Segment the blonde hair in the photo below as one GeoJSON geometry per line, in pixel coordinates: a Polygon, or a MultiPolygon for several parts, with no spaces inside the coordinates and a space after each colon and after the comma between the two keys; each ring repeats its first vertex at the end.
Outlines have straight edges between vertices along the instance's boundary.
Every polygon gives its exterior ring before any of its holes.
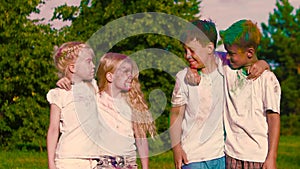
{"type": "Polygon", "coordinates": [[[122,54],[116,53],[107,53],[100,59],[100,63],[98,68],[97,73],[99,92],[103,91],[107,88],[108,82],[106,78],[106,73],[110,72],[114,73],[118,67],[122,62],[127,62],[131,64],[133,68],[132,74],[133,78],[132,83],[132,88],[127,92],[123,94],[133,111],[132,118],[133,123],[137,126],[137,130],[135,134],[137,137],[141,137],[145,133],[149,133],[153,139],[156,134],[156,129],[155,124],[146,102],[142,91],[140,86],[141,86],[138,79],[139,73],[137,66],[128,56],[122,54]]]}
{"type": "Polygon", "coordinates": [[[90,47],[86,44],[82,42],[78,42],[75,41],[71,42],[67,42],[63,44],[59,47],[54,50],[53,58],[54,60],[55,65],[58,70],[58,74],[59,78],[65,77],[66,75],[67,69],[70,64],[75,63],[76,59],[78,58],[79,52],[80,52],[82,48],[88,48],[90,47]]]}

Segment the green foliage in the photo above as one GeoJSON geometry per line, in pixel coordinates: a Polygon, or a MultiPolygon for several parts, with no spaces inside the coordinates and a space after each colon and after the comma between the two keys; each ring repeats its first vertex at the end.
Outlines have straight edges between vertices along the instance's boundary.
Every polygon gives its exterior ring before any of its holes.
{"type": "Polygon", "coordinates": [[[300,50],[299,46],[300,42],[300,8],[294,10],[294,8],[289,4],[288,0],[280,0],[276,2],[276,7],[273,12],[269,17],[268,25],[262,24],[263,32],[262,47],[259,54],[262,58],[267,60],[271,63],[274,68],[274,71],[279,80],[281,84],[282,91],[281,108],[281,114],[295,114],[300,115],[300,96],[300,50]]]}
{"type": "Polygon", "coordinates": [[[59,38],[55,37],[55,32],[48,26],[36,25],[27,18],[32,11],[38,11],[36,8],[40,0],[32,0],[30,1],[19,1],[14,3],[2,2],[0,12],[4,15],[0,15],[0,46],[0,65],[1,69],[0,80],[0,136],[1,147],[6,149],[13,148],[21,148],[36,149],[42,151],[45,146],[45,138],[47,130],[49,111],[47,102],[45,96],[50,87],[55,86],[55,70],[52,63],[51,54],[54,44],[58,43],[59,38]],[[53,84],[52,86],[48,84],[53,84]]]}
{"type": "Polygon", "coordinates": [[[60,19],[64,21],[71,20],[73,20],[76,16],[76,14],[79,10],[79,8],[75,6],[67,6],[66,4],[61,6],[60,6],[56,8],[53,15],[52,20],[56,19],[60,19]]]}
{"type": "Polygon", "coordinates": [[[78,17],[72,19],[73,23],[70,29],[71,34],[78,38],[78,34],[79,35],[86,40],[90,38],[93,34],[106,24],[119,18],[133,14],[144,12],[159,12],[173,15],[189,20],[195,19],[194,15],[198,14],[199,12],[198,6],[200,2],[196,0],[189,0],[191,1],[183,0],[179,0],[174,2],[173,0],[155,0],[151,1],[147,0],[141,0],[137,1],[133,0],[114,0],[110,1],[106,0],[100,1],[92,1],[92,5],[88,7],[87,0],[83,0],[81,3],[80,10],[78,17]]]}
{"type": "Polygon", "coordinates": [[[281,118],[281,135],[285,135],[289,136],[294,135],[300,136],[300,130],[299,132],[300,124],[300,117],[299,115],[291,114],[289,115],[283,115],[279,118],[281,118]]]}
{"type": "MultiPolygon", "coordinates": [[[[164,92],[167,99],[167,104],[159,118],[156,119],[156,124],[159,132],[167,131],[169,125],[168,123],[171,95],[175,81],[174,77],[177,72],[182,68],[184,63],[183,58],[184,50],[180,41],[170,37],[166,36],[167,34],[178,35],[182,25],[178,25],[159,17],[155,18],[150,16],[142,15],[145,17],[149,17],[149,19],[143,20],[139,18],[135,18],[132,22],[120,24],[121,20],[118,20],[118,24],[114,24],[113,21],[132,14],[147,12],[158,12],[177,16],[187,20],[195,20],[194,16],[199,13],[199,1],[193,0],[188,1],[184,0],[173,1],[173,0],[154,1],[144,0],[137,1],[129,0],[115,0],[109,1],[106,0],[102,1],[92,1],[91,6],[88,6],[87,1],[82,1],[80,7],[78,16],[72,18],[72,25],[63,29],[63,31],[67,32],[69,37],[72,37],[89,42],[95,51],[98,60],[106,52],[117,52],[126,54],[132,56],[138,53],[140,55],[134,58],[140,68],[140,80],[142,84],[142,88],[148,101],[151,102],[150,93],[154,90],[158,89],[164,92]],[[153,48],[158,49],[165,50],[176,56],[181,62],[181,66],[176,66],[178,61],[175,60],[161,59],[157,62],[153,61],[151,56],[139,53],[140,51],[153,48]],[[127,37],[118,39],[122,35],[131,33],[132,32],[143,32],[140,34],[133,34],[127,37]],[[102,28],[109,32],[104,35],[96,35],[102,31],[102,28]],[[145,70],[139,66],[153,64],[145,70]],[[145,31],[146,25],[151,25],[150,29],[145,31]],[[162,65],[171,65],[168,67],[159,67],[162,65]],[[107,29],[107,24],[113,25],[107,29]],[[153,21],[157,21],[157,24],[153,24],[153,21]],[[155,34],[150,32],[160,32],[155,34]],[[161,25],[166,26],[161,28],[161,25]],[[167,60],[170,63],[166,64],[167,60]],[[148,31],[148,33],[142,33],[148,31]],[[165,62],[159,62],[163,60],[165,62]]],[[[162,57],[163,53],[161,52],[158,57],[162,57]]],[[[64,7],[67,12],[69,9],[64,7]]]]}
{"type": "MultiPolygon", "coordinates": [[[[58,7],[55,11],[52,19],[70,20],[73,24],[60,30],[51,29],[49,25],[35,25],[28,17],[31,12],[39,12],[37,6],[44,1],[32,0],[29,1],[17,1],[13,3],[2,1],[0,8],[0,46],[0,65],[1,69],[0,80],[0,147],[3,149],[18,149],[27,150],[32,149],[42,151],[45,149],[46,134],[49,121],[49,105],[46,100],[45,96],[49,89],[54,87],[57,80],[56,71],[51,56],[54,46],[62,44],[64,42],[74,40],[88,41],[90,37],[105,25],[112,21],[127,15],[143,12],[160,12],[181,17],[188,20],[194,19],[194,16],[199,13],[198,6],[200,2],[195,0],[168,0],[160,1],[156,0],[152,1],[146,0],[135,1],[131,0],[93,1],[90,7],[87,0],[82,0],[80,7],[72,7],[65,5],[58,7]]],[[[111,47],[110,51],[125,53],[129,55],[133,54],[138,51],[150,48],[157,48],[168,51],[177,56],[182,56],[184,51],[179,41],[165,35],[145,34],[125,38],[111,47]]],[[[152,69],[144,70],[141,74],[142,87],[145,92],[146,97],[150,96],[152,91],[158,88],[166,95],[167,101],[167,108],[163,110],[162,114],[157,120],[158,130],[163,131],[167,129],[168,125],[168,112],[171,94],[174,82],[173,74],[181,67],[171,66],[161,69],[152,69]],[[166,68],[169,72],[164,72],[166,68]]],[[[157,62],[158,68],[166,64],[162,62],[157,62]]],[[[131,25],[122,25],[126,28],[130,28],[131,25]]],[[[153,100],[149,97],[149,102],[153,102],[153,100]]],[[[172,29],[171,25],[165,28],[172,29]]]]}
{"type": "MultiPolygon", "coordinates": [[[[39,12],[38,5],[40,0],[30,0],[28,1],[18,1],[11,3],[5,1],[1,2],[0,11],[0,68],[0,145],[1,149],[32,149],[41,151],[45,150],[45,140],[49,118],[49,106],[46,100],[45,96],[49,89],[54,87],[57,80],[56,71],[53,65],[51,55],[54,45],[59,45],[67,41],[76,40],[89,41],[96,32],[116,19],[133,14],[145,12],[160,12],[180,17],[187,20],[193,20],[195,15],[199,13],[199,1],[193,0],[174,0],[153,1],[145,0],[135,1],[131,0],[93,1],[89,7],[88,0],[82,0],[80,7],[71,7],[64,5],[56,9],[52,19],[70,20],[73,24],[60,30],[51,29],[49,25],[36,25],[27,18],[31,12],[39,12]]],[[[171,93],[175,82],[174,75],[184,64],[179,56],[183,56],[184,50],[179,40],[166,36],[167,31],[172,34],[179,34],[174,28],[181,25],[170,24],[161,19],[159,24],[152,29],[166,30],[160,34],[145,33],[127,37],[114,43],[109,41],[121,31],[139,29],[136,25],[124,25],[120,28],[112,28],[111,34],[107,34],[105,39],[95,39],[107,42],[110,51],[124,53],[133,57],[138,61],[141,70],[140,75],[143,90],[151,106],[166,101],[166,107],[162,110],[158,108],[154,109],[158,131],[163,132],[167,130],[169,121],[168,117],[169,113],[171,93]],[[170,53],[159,52],[160,59],[155,59],[147,53],[138,53],[152,48],[159,49],[170,53]],[[160,90],[165,94],[166,100],[162,97],[157,97],[151,92],[160,90]],[[164,55],[170,57],[174,54],[178,59],[162,59],[164,55]],[[160,29],[159,25],[168,25],[160,29]]],[[[299,93],[299,85],[300,23],[300,9],[294,10],[287,0],[281,0],[276,3],[277,9],[270,15],[268,25],[262,24],[264,37],[259,55],[276,65],[274,71],[281,82],[282,92],[281,114],[291,114],[288,116],[282,116],[281,133],[285,135],[298,134],[300,106],[299,93]]],[[[152,24],[150,19],[146,24],[152,24]]]]}

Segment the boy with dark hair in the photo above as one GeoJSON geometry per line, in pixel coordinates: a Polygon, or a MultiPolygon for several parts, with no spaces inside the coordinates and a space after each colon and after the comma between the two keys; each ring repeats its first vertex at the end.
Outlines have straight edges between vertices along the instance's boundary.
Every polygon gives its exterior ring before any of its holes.
{"type": "MultiPolygon", "coordinates": [[[[197,20],[193,22],[184,35],[185,48],[186,52],[185,58],[189,63],[190,66],[178,72],[176,76],[176,83],[173,91],[172,100],[172,105],[170,119],[170,132],[172,145],[173,149],[174,161],[176,169],[199,169],[212,168],[225,169],[224,140],[223,114],[224,110],[224,78],[223,67],[225,56],[215,52],[217,37],[217,31],[214,23],[210,21],[197,20]]],[[[256,64],[252,66],[251,73],[253,77],[258,76],[267,66],[263,60],[263,64],[256,64]]]]}
{"type": "Polygon", "coordinates": [[[191,67],[180,70],[176,76],[176,83],[173,91],[172,100],[171,118],[170,121],[171,124],[170,131],[175,165],[176,169],[184,168],[189,169],[204,168],[207,166],[210,168],[216,168],[220,169],[225,168],[224,145],[224,135],[222,118],[223,114],[223,102],[224,98],[223,91],[223,76],[221,71],[222,67],[221,61],[215,53],[215,48],[217,37],[217,33],[214,22],[198,20],[191,23],[196,26],[191,26],[186,33],[185,42],[185,47],[186,53],[185,58],[189,63],[191,67]],[[185,78],[189,71],[196,73],[201,71],[201,75],[196,83],[190,85],[189,80],[193,80],[193,78],[185,78]]]}

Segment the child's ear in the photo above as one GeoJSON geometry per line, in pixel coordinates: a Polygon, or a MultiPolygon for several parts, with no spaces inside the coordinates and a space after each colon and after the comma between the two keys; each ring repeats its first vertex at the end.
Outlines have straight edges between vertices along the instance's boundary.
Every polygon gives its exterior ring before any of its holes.
{"type": "Polygon", "coordinates": [[[68,67],[68,68],[71,73],[75,73],[75,65],[74,64],[70,64],[68,67]]]}
{"type": "Polygon", "coordinates": [[[250,46],[247,50],[247,56],[248,58],[252,58],[253,57],[255,53],[255,49],[251,47],[250,46]]]}
{"type": "Polygon", "coordinates": [[[208,52],[208,54],[213,54],[215,49],[214,44],[211,42],[209,42],[207,46],[208,52]]]}
{"type": "Polygon", "coordinates": [[[106,73],[106,77],[107,81],[111,83],[113,80],[113,74],[111,72],[107,72],[109,73],[106,73]]]}

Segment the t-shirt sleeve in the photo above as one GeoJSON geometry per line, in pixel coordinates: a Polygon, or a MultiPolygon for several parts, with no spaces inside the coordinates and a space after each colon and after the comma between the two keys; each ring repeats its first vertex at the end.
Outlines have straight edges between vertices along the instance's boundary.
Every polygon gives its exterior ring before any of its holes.
{"type": "Polygon", "coordinates": [[[280,84],[273,72],[269,72],[266,79],[265,83],[265,87],[264,104],[264,111],[271,110],[274,112],[281,114],[280,113],[280,105],[281,93],[281,89],[280,84]]]}
{"type": "Polygon", "coordinates": [[[178,77],[178,74],[176,77],[176,82],[173,90],[171,102],[172,103],[172,107],[175,107],[185,105],[187,102],[187,95],[185,91],[185,89],[186,83],[185,85],[184,80],[181,80],[185,77],[178,77]]]}
{"type": "Polygon", "coordinates": [[[49,103],[49,104],[53,104],[57,105],[61,110],[62,108],[62,97],[58,89],[51,89],[47,94],[46,96],[47,100],[49,103]]]}

